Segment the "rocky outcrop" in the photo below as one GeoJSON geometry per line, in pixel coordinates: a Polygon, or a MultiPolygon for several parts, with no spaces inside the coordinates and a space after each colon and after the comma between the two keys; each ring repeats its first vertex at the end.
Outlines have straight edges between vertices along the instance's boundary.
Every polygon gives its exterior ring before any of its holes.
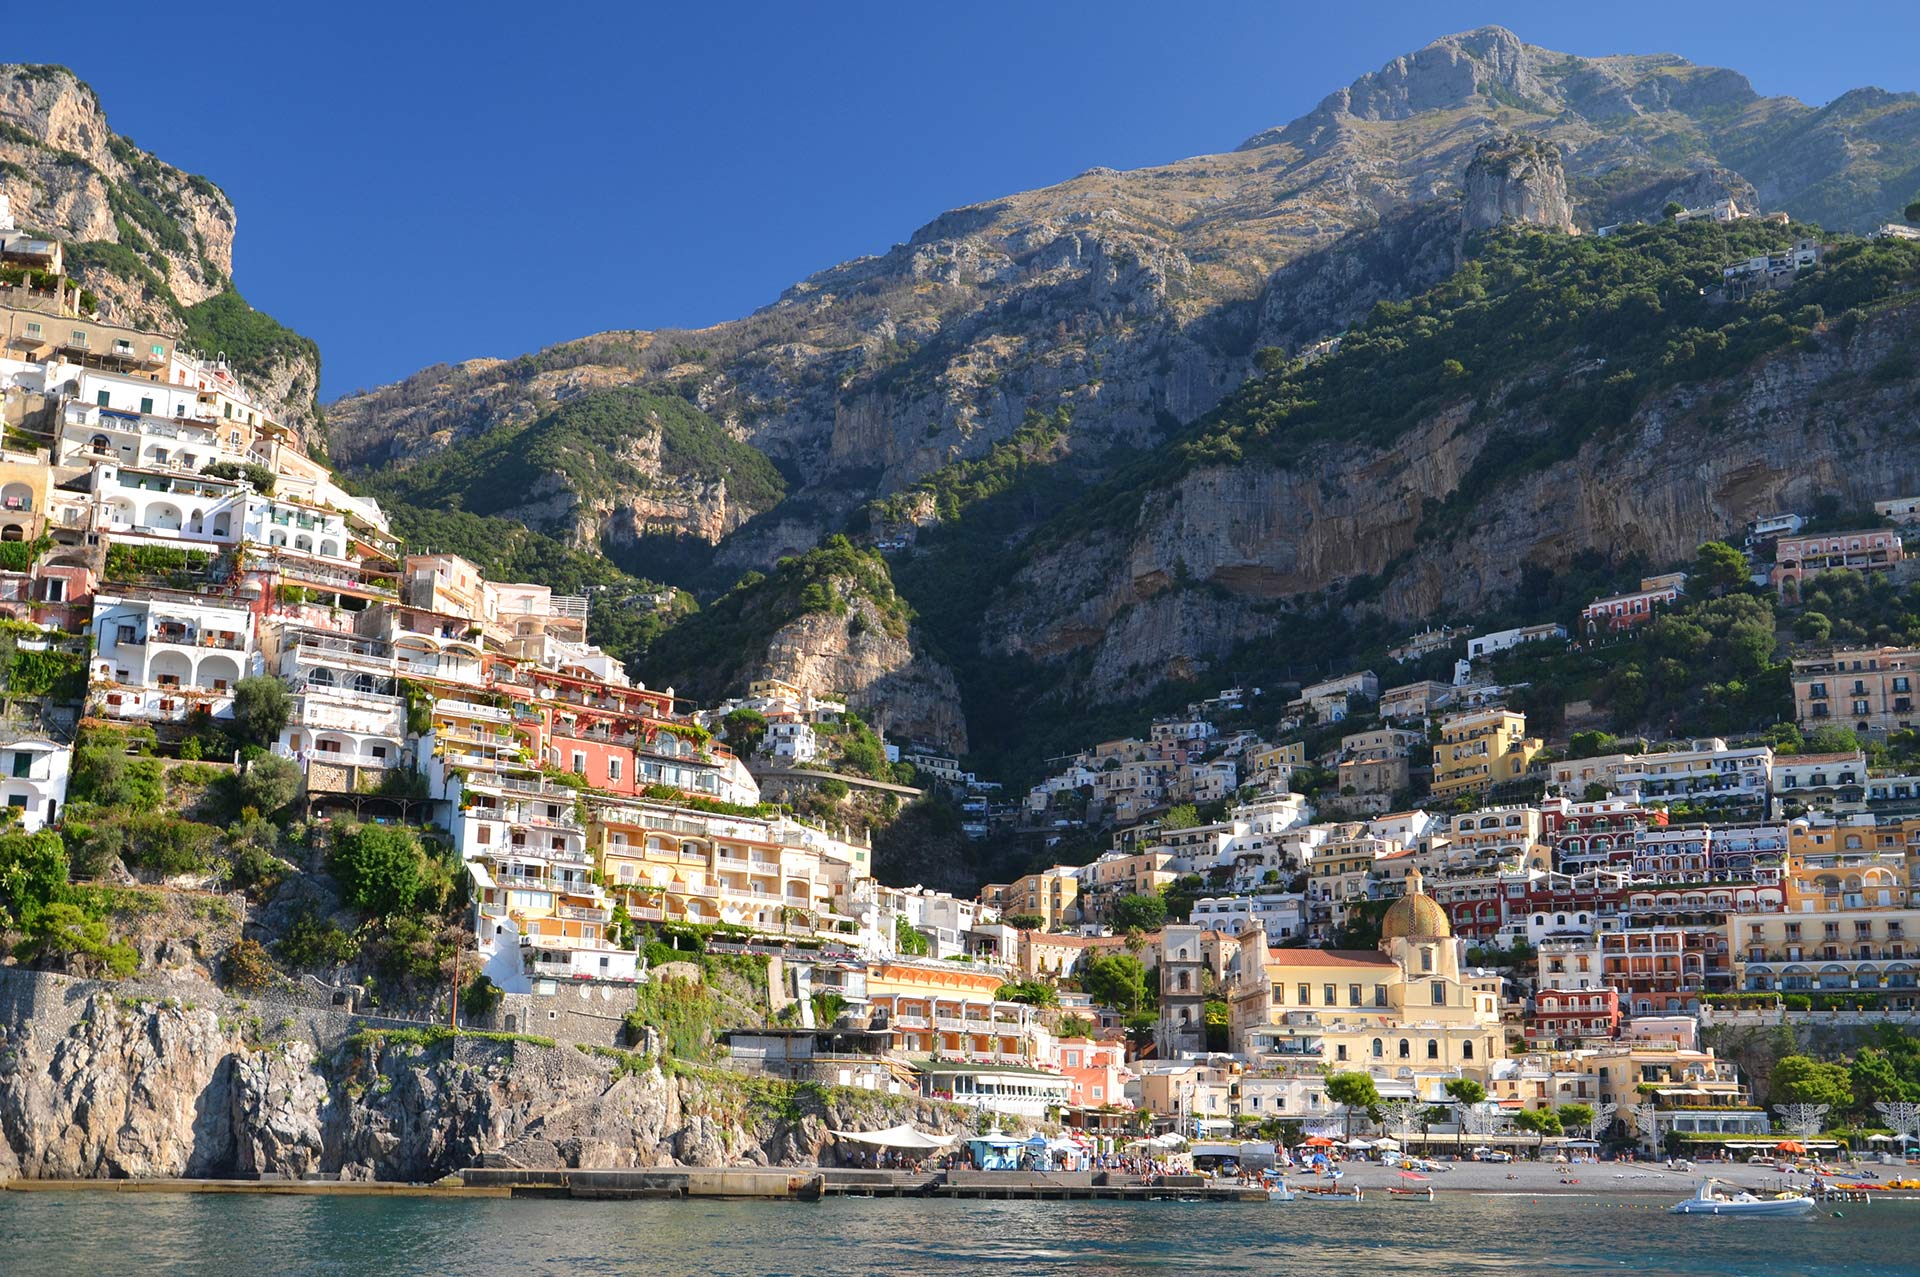
{"type": "Polygon", "coordinates": [[[878,730],[897,741],[917,741],[963,753],[969,745],[957,685],[948,667],[914,647],[910,637],[890,633],[889,620],[871,599],[856,593],[850,580],[839,584],[843,597],[851,595],[845,613],[812,612],[791,621],[775,632],[756,677],[781,679],[812,690],[820,696],[841,695],[878,730]]]}
{"type": "Polygon", "coordinates": [[[1525,224],[1569,233],[1576,230],[1559,148],[1544,139],[1509,134],[1481,143],[1465,172],[1461,211],[1462,231],[1469,234],[1509,223],[1525,224]]]}
{"type": "MultiPolygon", "coordinates": [[[[231,275],[236,211],[225,193],[206,178],[190,175],[138,149],[111,129],[95,91],[61,67],[4,65],[0,75],[0,192],[9,196],[18,223],[72,241],[119,244],[152,270],[181,305],[192,305],[224,290],[231,275]]],[[[88,265],[78,274],[108,300],[121,318],[152,321],[167,313],[150,285],[122,270],[88,265]]]]}
{"type": "Polygon", "coordinates": [[[1524,566],[1560,567],[1589,546],[1666,563],[1689,556],[1700,542],[1770,510],[1806,508],[1823,493],[1854,509],[1920,483],[1920,462],[1893,443],[1911,427],[1912,389],[1907,380],[1879,375],[1920,339],[1920,306],[1907,304],[1853,331],[1772,356],[1734,381],[1690,384],[1650,400],[1626,423],[1589,440],[1567,459],[1501,479],[1496,498],[1450,513],[1445,506],[1467,475],[1553,428],[1536,408],[1483,412],[1464,400],[1429,415],[1388,447],[1322,444],[1284,466],[1264,462],[1200,467],[1148,495],[1130,532],[1079,537],[1041,553],[1001,592],[987,620],[990,650],[1048,660],[1091,655],[1091,694],[1117,696],[1202,668],[1270,625],[1270,613],[1369,577],[1387,576],[1371,603],[1406,623],[1483,608],[1514,589],[1524,566]]]}
{"type": "MultiPolygon", "coordinates": [[[[63,66],[0,64],[0,194],[8,198],[16,224],[66,241],[68,271],[99,299],[101,317],[176,335],[188,333],[187,309],[231,291],[237,217],[231,198],[208,178],[184,172],[146,152],[111,129],[97,93],[63,66]]],[[[317,431],[319,370],[316,358],[275,354],[259,365],[235,369],[250,386],[278,409],[280,419],[311,439],[317,431]]]]}
{"type": "Polygon", "coordinates": [[[474,1035],[422,1044],[419,1031],[313,1042],[297,1035],[266,1043],[247,1040],[260,1025],[209,988],[216,1011],[172,1001],[120,1001],[104,990],[80,994],[78,1005],[15,1016],[0,1026],[0,1178],[105,1178],[258,1174],[426,1181],[478,1164],[612,1168],[741,1164],[804,1165],[818,1161],[830,1130],[910,1121],[933,1131],[961,1129],[967,1115],[945,1104],[823,1087],[783,1095],[720,1070],[644,1067],[567,1047],[474,1035]]]}
{"type": "MultiPolygon", "coordinates": [[[[473,362],[337,402],[330,410],[336,456],[363,470],[478,440],[588,386],[646,384],[686,395],[728,430],[775,458],[795,481],[784,514],[728,530],[713,561],[728,580],[833,531],[872,497],[898,492],[951,461],[978,458],[1018,428],[1030,409],[1071,408],[1073,456],[1090,465],[1112,448],[1151,445],[1214,407],[1258,367],[1266,346],[1294,354],[1343,329],[1379,299],[1405,297],[1452,269],[1459,232],[1514,220],[1567,229],[1656,214],[1666,198],[1713,190],[1753,194],[1761,205],[1857,229],[1897,215],[1904,177],[1920,159],[1920,97],[1852,94],[1823,109],[1758,96],[1742,76],[1664,55],[1579,57],[1534,46],[1494,26],[1443,38],[1333,92],[1311,113],[1229,151],[1128,172],[1096,167],[1059,184],[949,211],[890,249],[809,276],[755,315],[700,331],[609,332],[542,351],[537,360],[473,362]]],[[[636,509],[640,526],[678,517],[636,509]]]]}

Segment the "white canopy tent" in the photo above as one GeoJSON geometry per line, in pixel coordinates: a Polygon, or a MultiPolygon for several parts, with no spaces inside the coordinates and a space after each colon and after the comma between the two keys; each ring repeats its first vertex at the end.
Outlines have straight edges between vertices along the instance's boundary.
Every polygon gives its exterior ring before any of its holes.
{"type": "Polygon", "coordinates": [[[904,1150],[927,1151],[947,1148],[956,1137],[952,1135],[938,1136],[924,1133],[906,1125],[898,1125],[884,1130],[865,1132],[831,1131],[836,1139],[879,1147],[904,1150]]]}

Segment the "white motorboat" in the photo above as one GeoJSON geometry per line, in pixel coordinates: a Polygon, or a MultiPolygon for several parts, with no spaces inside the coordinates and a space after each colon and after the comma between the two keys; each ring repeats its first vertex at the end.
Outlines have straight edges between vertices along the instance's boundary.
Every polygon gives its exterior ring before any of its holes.
{"type": "Polygon", "coordinates": [[[1689,1214],[1764,1216],[1797,1216],[1811,1213],[1816,1203],[1809,1197],[1787,1194],[1769,1198],[1762,1198],[1744,1190],[1732,1189],[1716,1180],[1709,1178],[1701,1181],[1694,1196],[1672,1206],[1670,1213],[1689,1214]]]}
{"type": "Polygon", "coordinates": [[[1283,1180],[1270,1181],[1267,1187],[1267,1197],[1270,1202],[1289,1202],[1295,1200],[1295,1195],[1283,1180]]]}

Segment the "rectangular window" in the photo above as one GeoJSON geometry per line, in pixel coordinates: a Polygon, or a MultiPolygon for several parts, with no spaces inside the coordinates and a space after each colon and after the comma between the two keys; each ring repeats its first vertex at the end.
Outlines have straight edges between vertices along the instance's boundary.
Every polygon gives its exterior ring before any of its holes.
{"type": "Polygon", "coordinates": [[[160,359],[165,357],[165,349],[163,345],[158,344],[154,344],[150,346],[151,355],[156,359],[160,359]]]}
{"type": "Polygon", "coordinates": [[[586,756],[583,752],[575,751],[571,755],[571,769],[575,774],[584,775],[586,768],[586,756]]]}
{"type": "Polygon", "coordinates": [[[96,404],[103,407],[110,406],[111,398],[109,390],[101,389],[96,392],[96,404]]]}
{"type": "Polygon", "coordinates": [[[140,400],[140,412],[144,414],[152,414],[154,407],[154,401],[152,397],[148,396],[143,396],[140,400]]]}
{"type": "Polygon", "coordinates": [[[1333,1007],[1337,1005],[1337,987],[1331,983],[1323,985],[1324,1006],[1333,1007]]]}
{"type": "Polygon", "coordinates": [[[1304,1007],[1310,1005],[1310,985],[1306,983],[1300,983],[1298,986],[1298,998],[1300,1005],[1304,1007]]]}
{"type": "Polygon", "coordinates": [[[1384,1008],[1388,1006],[1387,988],[1386,984],[1375,984],[1374,989],[1374,1007],[1379,1008],[1384,1008]]]}
{"type": "Polygon", "coordinates": [[[1349,1005],[1353,1007],[1359,1007],[1363,1004],[1362,997],[1362,987],[1359,983],[1349,984],[1349,1005]]]}
{"type": "Polygon", "coordinates": [[[15,751],[12,758],[12,776],[18,778],[30,778],[33,755],[24,751],[15,751]]]}
{"type": "Polygon", "coordinates": [[[8,797],[7,804],[9,807],[25,809],[28,801],[26,795],[13,795],[8,797]]]}
{"type": "Polygon", "coordinates": [[[608,778],[613,781],[620,781],[622,777],[622,760],[616,756],[608,760],[608,778]]]}
{"type": "Polygon", "coordinates": [[[29,322],[26,326],[26,335],[30,337],[37,338],[41,336],[43,332],[42,325],[37,322],[29,322]]]}

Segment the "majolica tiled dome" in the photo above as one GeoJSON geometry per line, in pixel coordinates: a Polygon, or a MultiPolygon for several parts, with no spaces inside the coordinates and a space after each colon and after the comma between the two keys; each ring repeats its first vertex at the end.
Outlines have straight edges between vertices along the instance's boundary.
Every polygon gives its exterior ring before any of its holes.
{"type": "Polygon", "coordinates": [[[1450,920],[1445,910],[1423,891],[1419,872],[1415,870],[1408,874],[1405,895],[1391,905],[1383,917],[1381,933],[1383,940],[1405,939],[1415,941],[1445,940],[1452,936],[1450,920]]]}

